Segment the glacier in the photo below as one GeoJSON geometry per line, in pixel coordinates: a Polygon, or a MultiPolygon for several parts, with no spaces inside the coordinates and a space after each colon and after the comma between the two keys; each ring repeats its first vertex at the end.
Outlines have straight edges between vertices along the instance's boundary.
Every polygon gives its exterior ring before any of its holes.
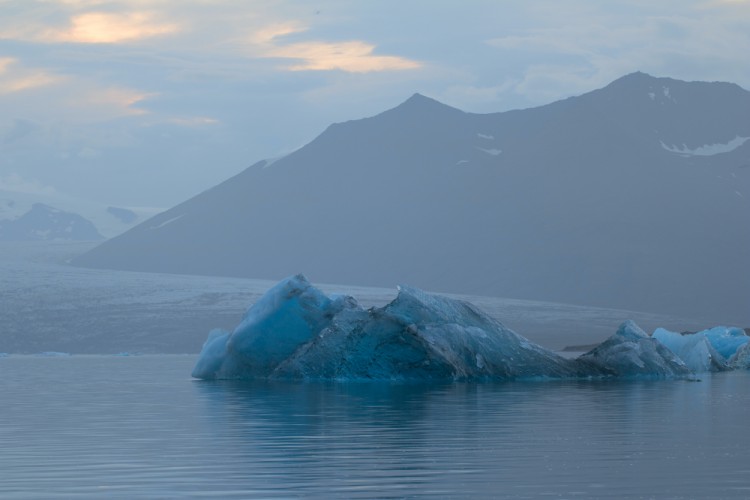
{"type": "Polygon", "coordinates": [[[240,323],[233,331],[215,330],[210,332],[192,372],[192,377],[209,380],[233,379],[442,381],[524,380],[582,378],[680,378],[711,369],[710,359],[716,359],[722,368],[728,366],[724,353],[742,351],[742,357],[735,356],[734,366],[750,366],[750,349],[740,349],[749,338],[739,329],[716,329],[682,341],[664,329],[651,337],[631,321],[624,322],[615,334],[587,353],[575,359],[567,359],[519,335],[468,302],[425,292],[409,286],[399,286],[396,299],[384,306],[365,309],[352,297],[344,295],[327,296],[300,274],[281,280],[248,309],[240,323]]]}

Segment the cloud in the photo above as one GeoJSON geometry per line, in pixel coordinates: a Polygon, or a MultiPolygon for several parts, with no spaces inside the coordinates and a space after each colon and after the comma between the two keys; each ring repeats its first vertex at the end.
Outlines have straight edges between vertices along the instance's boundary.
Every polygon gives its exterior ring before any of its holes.
{"type": "Polygon", "coordinates": [[[39,87],[43,87],[60,82],[65,78],[39,69],[34,69],[24,68],[19,65],[17,60],[12,58],[0,58],[0,95],[9,94],[39,87]]]}
{"type": "Polygon", "coordinates": [[[254,32],[249,38],[251,43],[259,45],[272,45],[278,38],[292,34],[306,31],[308,28],[296,21],[286,21],[288,22],[275,23],[261,28],[254,32]]]}
{"type": "Polygon", "coordinates": [[[374,54],[376,45],[359,40],[331,42],[314,40],[282,44],[279,40],[289,35],[302,33],[308,31],[308,27],[297,21],[288,21],[268,25],[257,30],[248,39],[257,56],[263,58],[289,59],[299,61],[283,68],[290,71],[328,71],[337,70],[354,73],[362,73],[397,70],[415,69],[422,66],[419,62],[396,56],[378,55],[374,54]]]}
{"type": "Polygon", "coordinates": [[[117,12],[105,12],[93,11],[75,14],[69,14],[67,26],[61,27],[41,23],[36,19],[29,19],[22,23],[7,26],[0,31],[0,38],[47,43],[111,44],[133,42],[153,37],[173,34],[181,30],[177,23],[161,21],[153,12],[145,11],[117,12]]]}
{"type": "Polygon", "coordinates": [[[145,114],[149,111],[135,106],[148,98],[156,96],[154,93],[148,93],[121,87],[110,87],[108,88],[95,88],[83,95],[72,98],[69,103],[75,106],[82,106],[103,107],[118,115],[140,115],[145,114]]]}
{"type": "Polygon", "coordinates": [[[114,14],[102,12],[92,12],[74,16],[71,20],[71,25],[70,29],[59,34],[56,40],[81,43],[116,43],[133,41],[145,38],[173,33],[178,31],[178,26],[174,24],[155,21],[153,14],[146,12],[135,12],[114,14]]]}
{"type": "Polygon", "coordinates": [[[376,46],[360,41],[330,42],[306,42],[296,43],[276,48],[268,53],[268,57],[295,59],[302,61],[287,67],[292,71],[316,71],[339,70],[347,72],[363,73],[377,71],[381,71],[415,69],[421,67],[420,63],[396,56],[383,56],[373,55],[376,46]]]}
{"type": "Polygon", "coordinates": [[[20,117],[46,123],[56,122],[61,120],[67,123],[88,123],[122,117],[142,115],[150,112],[142,106],[144,101],[159,94],[107,83],[103,83],[91,78],[78,76],[58,75],[42,69],[24,67],[16,61],[0,60],[0,116],[11,117],[20,117]]]}
{"type": "Polygon", "coordinates": [[[497,49],[501,58],[512,63],[517,82],[508,92],[526,98],[530,103],[540,104],[600,87],[625,74],[639,70],[658,76],[667,76],[687,80],[725,80],[747,84],[747,73],[735,63],[750,52],[750,40],[744,23],[735,21],[731,10],[750,5],[747,1],[719,2],[688,3],[679,13],[672,12],[669,4],[623,12],[606,8],[595,8],[584,17],[565,23],[520,28],[488,40],[487,45],[497,49]]]}

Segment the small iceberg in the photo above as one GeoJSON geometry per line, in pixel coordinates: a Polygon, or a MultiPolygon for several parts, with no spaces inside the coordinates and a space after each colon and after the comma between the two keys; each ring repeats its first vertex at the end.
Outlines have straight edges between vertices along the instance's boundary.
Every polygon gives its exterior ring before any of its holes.
{"type": "Polygon", "coordinates": [[[70,357],[71,355],[72,354],[66,352],[48,351],[44,351],[46,352],[41,352],[36,354],[37,357],[70,357]]]}
{"type": "Polygon", "coordinates": [[[722,371],[736,367],[737,361],[730,362],[741,348],[750,342],[750,339],[741,328],[718,326],[713,328],[694,333],[679,333],[660,328],[654,330],[653,337],[667,347],[688,365],[691,370],[696,373],[722,371]]]}
{"type": "Polygon", "coordinates": [[[579,363],[591,365],[593,374],[594,369],[605,373],[609,376],[631,378],[666,378],[685,377],[693,374],[687,364],[664,345],[654,338],[649,336],[632,321],[626,321],[621,325],[616,333],[594,349],[578,358],[579,363]]]}

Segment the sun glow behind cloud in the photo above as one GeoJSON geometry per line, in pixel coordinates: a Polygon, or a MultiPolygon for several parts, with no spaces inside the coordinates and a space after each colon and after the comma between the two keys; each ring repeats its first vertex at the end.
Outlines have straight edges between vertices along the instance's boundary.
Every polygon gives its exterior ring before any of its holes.
{"type": "Polygon", "coordinates": [[[356,73],[363,73],[381,71],[415,69],[420,67],[420,63],[396,56],[380,56],[373,54],[375,45],[360,41],[346,41],[344,42],[306,42],[296,43],[276,48],[269,52],[267,56],[280,58],[297,59],[302,62],[286,67],[292,71],[315,71],[338,70],[356,73]]]}
{"type": "Polygon", "coordinates": [[[304,32],[309,29],[297,21],[271,24],[256,31],[249,39],[258,57],[285,59],[300,61],[282,68],[291,71],[328,71],[337,70],[354,73],[415,69],[422,65],[418,62],[396,56],[374,54],[376,48],[374,44],[359,40],[352,40],[332,42],[315,40],[289,43],[283,43],[283,37],[304,32]]]}
{"type": "Polygon", "coordinates": [[[9,39],[42,43],[62,43],[107,44],[135,42],[153,37],[173,34],[179,32],[180,28],[176,23],[161,21],[156,14],[146,11],[122,12],[104,12],[92,11],[75,14],[70,14],[64,26],[40,23],[38,19],[22,24],[0,27],[0,39],[9,39]]]}
{"type": "Polygon", "coordinates": [[[170,34],[178,31],[178,25],[169,23],[158,22],[151,13],[143,12],[136,12],[113,14],[101,12],[91,12],[71,17],[71,29],[53,35],[61,41],[84,43],[115,43],[132,41],[155,36],[170,34]]]}

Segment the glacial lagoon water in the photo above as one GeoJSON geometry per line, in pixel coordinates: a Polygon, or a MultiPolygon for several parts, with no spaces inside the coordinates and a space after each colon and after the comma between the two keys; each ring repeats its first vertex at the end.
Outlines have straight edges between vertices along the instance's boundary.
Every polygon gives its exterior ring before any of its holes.
{"type": "Polygon", "coordinates": [[[750,408],[750,372],[734,372],[702,376],[701,381],[562,381],[432,385],[377,383],[205,382],[189,378],[194,355],[98,356],[39,357],[14,355],[0,358],[0,498],[624,498],[750,498],[750,438],[747,425],[750,408]]]}

